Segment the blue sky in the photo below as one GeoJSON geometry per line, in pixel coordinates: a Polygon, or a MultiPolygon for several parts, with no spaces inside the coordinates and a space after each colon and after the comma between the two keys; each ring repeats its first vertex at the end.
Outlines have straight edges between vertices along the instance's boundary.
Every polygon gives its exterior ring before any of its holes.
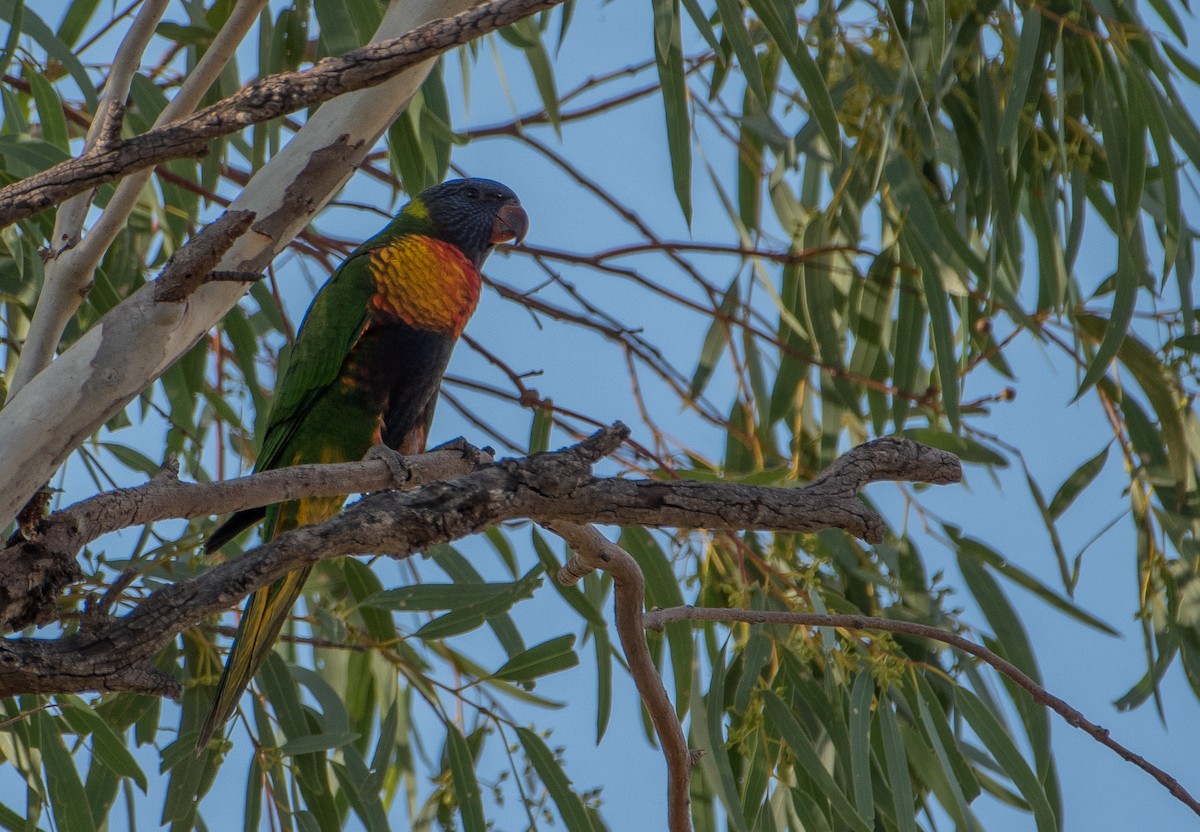
{"type": "MultiPolygon", "coordinates": [[[[1126,520],[1087,553],[1075,600],[1122,631],[1123,639],[1106,638],[1069,620],[1014,587],[1005,586],[1035,647],[1047,688],[1111,730],[1116,738],[1178,777],[1193,792],[1200,791],[1194,760],[1200,741],[1200,708],[1177,667],[1163,681],[1165,727],[1151,706],[1120,715],[1111,704],[1142,674],[1144,661],[1138,624],[1133,537],[1126,520]]],[[[696,216],[690,232],[675,203],[659,102],[653,96],[621,110],[617,117],[565,125],[560,144],[549,127],[531,128],[532,134],[559,150],[643,216],[663,238],[733,241],[704,169],[707,161],[720,176],[731,177],[732,158],[726,145],[702,135],[694,181],[696,216]]],[[[562,711],[529,715],[537,725],[555,729],[550,745],[566,745],[566,767],[580,791],[603,786],[604,816],[613,830],[665,828],[665,774],[660,755],[645,742],[631,682],[618,674],[611,728],[600,747],[594,747],[594,679],[585,650],[582,666],[539,682],[537,693],[569,703],[562,711]]],[[[490,292],[467,331],[519,371],[542,371],[528,383],[561,405],[607,420],[638,421],[621,355],[590,332],[535,318],[490,292]]],[[[1022,337],[1008,354],[1019,375],[1016,401],[994,406],[992,417],[976,424],[1021,447],[1032,470],[1048,493],[1111,438],[1105,416],[1090,399],[1071,406],[1078,378],[1061,357],[1022,337]]],[[[469,174],[501,179],[519,193],[532,219],[529,244],[587,252],[636,241],[639,237],[562,173],[514,139],[496,138],[456,149],[453,161],[469,174]]],[[[1156,830],[1194,829],[1195,817],[1153,781],[1056,717],[1052,720],[1067,830],[1124,829],[1148,824],[1156,830]]],[[[921,502],[1054,587],[1059,575],[1052,550],[1016,465],[996,476],[968,466],[964,485],[925,490],[921,502]]],[[[559,89],[566,90],[602,71],[641,61],[651,54],[648,2],[620,0],[606,5],[579,3],[570,35],[556,61],[559,89]]],[[[619,278],[563,269],[580,291],[605,303],[630,327],[638,327],[686,372],[690,372],[706,330],[702,318],[681,319],[673,307],[619,278]]],[[[1103,477],[1061,521],[1066,548],[1072,554],[1102,525],[1125,509],[1119,455],[1113,452],[1103,477]]],[[[456,105],[456,128],[503,122],[513,115],[509,99],[491,74],[491,51],[485,47],[473,72],[469,106],[456,105]]],[[[659,390],[649,401],[657,419],[673,434],[719,459],[723,437],[659,390]]],[[[515,613],[530,642],[578,627],[548,586],[515,613]]],[[[234,761],[203,806],[211,829],[240,822],[246,765],[234,761]]],[[[941,569],[968,619],[987,629],[964,591],[950,552],[916,530],[930,571],[941,569]]],[[[380,222],[371,212],[349,207],[329,209],[316,224],[325,233],[356,240],[380,222]]],[[[546,279],[527,258],[497,255],[487,265],[489,276],[520,288],[535,289],[546,279]]],[[[1084,287],[1093,286],[1112,270],[1112,246],[1099,235],[1090,240],[1076,268],[1084,287]]],[[[518,113],[540,107],[527,70],[511,50],[504,50],[505,70],[518,113]]],[[[311,284],[286,255],[277,261],[289,308],[297,322],[311,297],[311,284]]],[[[987,829],[1033,829],[1033,819],[984,797],[973,806],[987,829]]],[[[878,483],[868,491],[895,523],[920,529],[898,486],[878,483]]],[[[504,377],[470,349],[457,350],[450,372],[508,387],[504,377]]],[[[393,210],[383,189],[359,175],[341,198],[393,210]]],[[[433,440],[479,433],[443,404],[433,440]]],[[[529,413],[497,408],[489,416],[515,437],[527,435],[529,413]]],[[[724,286],[738,270],[732,259],[702,258],[707,278],[724,286]]],[[[963,398],[987,395],[1010,383],[993,375],[974,374],[963,398]]],[[[491,577],[503,578],[484,546],[463,547],[491,577]]],[[[155,795],[141,802],[139,825],[155,826],[162,799],[155,795]]],[[[8,805],[21,806],[24,785],[0,778],[0,795],[8,805]]],[[[90,494],[91,485],[76,468],[69,479],[68,500],[90,494]]],[[[520,829],[521,816],[511,804],[496,817],[500,829],[520,829]]],[[[726,409],[729,379],[717,377],[708,395],[726,409]]],[[[384,562],[379,567],[385,585],[407,580],[400,567],[384,562]]],[[[496,748],[480,767],[483,781],[504,765],[496,748]]],[[[513,535],[524,564],[535,561],[524,531],[513,535]]],[[[685,294],[694,290],[680,275],[663,273],[664,284],[685,294]]],[[[447,69],[451,99],[457,99],[457,59],[447,69]]],[[[479,651],[495,650],[481,634],[467,642],[479,651]]],[[[141,440],[152,450],[162,435],[151,431],[141,440]]],[[[37,11],[55,21],[49,2],[37,11]]],[[[556,431],[552,447],[568,439],[556,431]]],[[[542,296],[562,297],[552,286],[542,296]]],[[[148,774],[157,762],[144,756],[148,774]]]]}

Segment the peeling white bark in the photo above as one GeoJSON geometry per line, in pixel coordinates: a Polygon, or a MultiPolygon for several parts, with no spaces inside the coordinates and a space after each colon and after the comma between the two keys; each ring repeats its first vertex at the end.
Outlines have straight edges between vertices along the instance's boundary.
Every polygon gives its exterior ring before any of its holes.
{"type": "MultiPolygon", "coordinates": [[[[52,364],[26,384],[0,412],[0,453],[5,475],[0,491],[0,526],[8,521],[81,443],[165,371],[233,307],[247,290],[244,284],[223,282],[206,284],[182,304],[154,303],[152,283],[125,300],[52,364]]],[[[253,211],[258,221],[230,249],[218,268],[232,272],[261,271],[347,181],[358,164],[415,93],[433,65],[429,61],[406,70],[381,85],[342,96],[322,106],[290,143],[256,174],[230,209],[253,211]]],[[[373,40],[397,37],[428,21],[452,15],[475,5],[471,0],[394,0],[373,40]]]]}

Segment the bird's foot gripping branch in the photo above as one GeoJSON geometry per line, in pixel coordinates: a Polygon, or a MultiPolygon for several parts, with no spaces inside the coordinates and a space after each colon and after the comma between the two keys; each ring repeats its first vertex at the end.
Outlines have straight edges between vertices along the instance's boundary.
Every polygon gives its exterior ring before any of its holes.
{"type": "MultiPolygon", "coordinates": [[[[563,532],[586,523],[736,530],[759,529],[805,532],[838,527],[867,540],[881,539],[884,522],[854,495],[859,487],[874,480],[956,481],[961,474],[956,457],[904,439],[882,439],[854,449],[804,489],[785,489],[712,482],[643,480],[595,477],[591,465],[616,451],[629,432],[619,423],[563,450],[479,465],[480,452],[454,446],[407,458],[411,488],[374,493],[328,521],[296,529],[186,581],[157,589],[139,601],[108,597],[92,611],[132,607],[122,616],[88,615],[88,626],[52,639],[12,637],[0,645],[0,694],[133,690],[169,696],[179,695],[179,683],[152,671],[151,658],[182,631],[231,608],[249,594],[290,573],[330,558],[369,554],[404,558],[437,544],[451,542],[510,520],[529,519],[563,532]]],[[[82,576],[76,558],[84,546],[106,533],[161,520],[219,514],[301,497],[366,493],[394,486],[394,466],[376,457],[358,462],[283,468],[221,483],[185,483],[169,469],[142,486],[104,493],[49,515],[32,537],[0,551],[0,622],[7,633],[61,618],[61,594],[82,576]]],[[[564,571],[577,577],[587,571],[581,554],[564,571]]]]}

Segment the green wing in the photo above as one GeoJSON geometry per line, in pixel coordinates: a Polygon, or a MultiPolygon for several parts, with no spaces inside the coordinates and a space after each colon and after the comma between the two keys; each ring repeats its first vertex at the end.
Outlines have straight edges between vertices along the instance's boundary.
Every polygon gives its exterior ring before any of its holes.
{"type": "Polygon", "coordinates": [[[378,289],[371,268],[370,252],[391,244],[405,234],[422,232],[428,224],[424,218],[405,212],[396,217],[387,227],[361,245],[341,264],[315,298],[300,328],[297,340],[277,388],[275,399],[255,467],[259,471],[290,465],[290,444],[298,427],[321,392],[336,382],[341,374],[343,363],[354,347],[368,322],[370,299],[378,289]]]}
{"type": "Polygon", "coordinates": [[[297,428],[305,418],[318,395],[338,380],[345,360],[360,337],[368,321],[369,300],[376,289],[370,270],[369,252],[362,249],[342,264],[315,298],[306,316],[279,385],[256,465],[256,470],[266,470],[290,464],[289,446],[297,428]]]}

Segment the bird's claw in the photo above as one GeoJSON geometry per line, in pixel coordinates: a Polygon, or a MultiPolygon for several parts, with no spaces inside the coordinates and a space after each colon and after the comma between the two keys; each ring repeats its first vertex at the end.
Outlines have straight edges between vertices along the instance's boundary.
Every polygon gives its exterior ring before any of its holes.
{"type": "Polygon", "coordinates": [[[395,487],[400,488],[412,481],[414,474],[406,456],[383,444],[376,444],[370,448],[364,457],[365,460],[379,459],[385,463],[389,470],[395,487]]]}

